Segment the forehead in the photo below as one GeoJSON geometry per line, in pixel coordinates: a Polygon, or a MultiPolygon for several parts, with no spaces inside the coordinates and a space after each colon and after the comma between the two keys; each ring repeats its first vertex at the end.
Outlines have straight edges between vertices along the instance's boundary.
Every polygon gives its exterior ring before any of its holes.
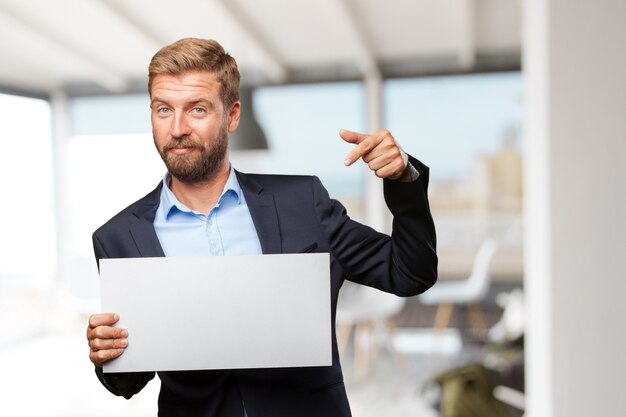
{"type": "Polygon", "coordinates": [[[182,99],[193,96],[196,97],[200,96],[205,99],[219,99],[220,87],[220,83],[212,73],[205,71],[192,71],[179,74],[163,74],[155,76],[152,81],[151,90],[153,99],[170,99],[177,98],[182,99]]]}

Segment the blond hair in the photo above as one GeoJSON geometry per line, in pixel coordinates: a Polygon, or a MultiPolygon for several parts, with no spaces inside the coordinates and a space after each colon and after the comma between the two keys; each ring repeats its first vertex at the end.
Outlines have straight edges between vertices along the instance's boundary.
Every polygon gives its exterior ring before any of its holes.
{"type": "Polygon", "coordinates": [[[191,71],[207,71],[214,75],[220,84],[220,96],[225,107],[229,107],[239,99],[239,90],[240,76],[235,59],[225,51],[223,47],[215,40],[192,38],[184,38],[172,44],[165,46],[154,55],[149,65],[148,88],[150,97],[153,79],[159,75],[176,75],[191,71]]]}

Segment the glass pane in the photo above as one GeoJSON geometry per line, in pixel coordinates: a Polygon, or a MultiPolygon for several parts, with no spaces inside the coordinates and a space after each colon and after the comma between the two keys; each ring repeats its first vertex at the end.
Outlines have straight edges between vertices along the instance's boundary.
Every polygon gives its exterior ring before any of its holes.
{"type": "Polygon", "coordinates": [[[351,216],[358,218],[362,210],[360,201],[363,191],[363,172],[357,165],[347,168],[343,164],[345,157],[352,147],[341,139],[338,134],[341,128],[362,131],[365,124],[364,117],[364,94],[361,83],[331,83],[327,84],[299,85],[260,88],[254,93],[254,108],[257,119],[263,128],[268,139],[269,151],[234,151],[231,156],[235,167],[244,171],[266,173],[318,175],[332,197],[338,199],[347,206],[351,216]]]}
{"type": "Polygon", "coordinates": [[[470,272],[478,244],[490,237],[498,238],[501,244],[492,266],[493,275],[502,281],[520,283],[522,272],[521,231],[522,190],[522,77],[519,72],[432,77],[388,81],[385,85],[385,113],[387,125],[405,149],[429,166],[431,176],[429,197],[438,232],[438,251],[440,255],[440,274],[442,278],[451,277],[465,278],[470,272]]]}
{"type": "Polygon", "coordinates": [[[0,176],[3,180],[2,185],[2,202],[0,208],[0,285],[5,288],[16,287],[27,289],[42,289],[48,285],[55,257],[54,225],[52,191],[52,154],[50,132],[50,109],[48,103],[43,100],[5,95],[0,95],[0,124],[3,130],[2,147],[0,154],[0,176]],[[32,262],[33,255],[37,257],[37,262],[32,262]]]}
{"type": "Polygon", "coordinates": [[[520,73],[506,73],[432,77],[394,80],[385,82],[385,123],[406,149],[425,161],[431,168],[431,178],[435,181],[460,179],[469,177],[475,167],[475,157],[480,154],[496,152],[511,139],[519,150],[519,131],[522,119],[522,81],[520,73]]]}
{"type": "Polygon", "coordinates": [[[2,180],[2,203],[0,207],[0,329],[0,350],[2,354],[41,333],[45,327],[49,292],[53,287],[53,269],[55,265],[56,248],[55,244],[52,190],[52,153],[50,137],[50,109],[48,103],[42,100],[0,94],[0,121],[3,145],[0,154],[0,176],[2,180]]]}

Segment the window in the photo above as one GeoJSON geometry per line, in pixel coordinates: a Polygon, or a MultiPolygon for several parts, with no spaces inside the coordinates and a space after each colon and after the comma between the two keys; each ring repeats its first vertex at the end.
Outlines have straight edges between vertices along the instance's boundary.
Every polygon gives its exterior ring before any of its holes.
{"type": "Polygon", "coordinates": [[[384,91],[386,124],[406,151],[417,157],[430,167],[429,197],[438,235],[438,250],[440,257],[440,276],[467,276],[471,268],[476,247],[487,237],[496,237],[502,242],[491,271],[500,278],[519,282],[522,274],[521,232],[522,182],[521,124],[522,120],[522,78],[519,72],[431,77],[386,81],[384,91]]]}
{"type": "Polygon", "coordinates": [[[349,214],[357,219],[362,213],[363,171],[357,165],[345,168],[343,161],[353,146],[346,143],[337,135],[341,128],[363,131],[365,123],[364,114],[365,110],[363,89],[361,83],[330,83],[325,84],[299,85],[261,88],[256,91],[254,97],[254,109],[259,122],[263,128],[268,140],[269,150],[251,153],[245,151],[232,153],[233,163],[239,170],[266,173],[299,174],[317,175],[328,190],[331,196],[340,200],[348,209],[349,214]]]}
{"type": "Polygon", "coordinates": [[[2,202],[0,208],[0,284],[4,288],[18,288],[24,290],[42,290],[49,285],[56,254],[55,248],[52,184],[53,180],[51,139],[50,134],[50,108],[45,100],[4,95],[0,95],[0,117],[3,133],[3,146],[0,155],[0,178],[2,178],[2,202]]]}

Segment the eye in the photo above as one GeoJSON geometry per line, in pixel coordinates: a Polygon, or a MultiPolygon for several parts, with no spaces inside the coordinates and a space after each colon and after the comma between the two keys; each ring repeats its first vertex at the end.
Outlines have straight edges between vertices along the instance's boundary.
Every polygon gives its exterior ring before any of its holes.
{"type": "Polygon", "coordinates": [[[205,113],[205,112],[204,108],[200,107],[194,107],[192,110],[193,113],[197,114],[201,114],[205,113]]]}
{"type": "Polygon", "coordinates": [[[170,113],[170,109],[166,107],[161,107],[157,109],[157,113],[162,114],[168,114],[170,113]]]}

